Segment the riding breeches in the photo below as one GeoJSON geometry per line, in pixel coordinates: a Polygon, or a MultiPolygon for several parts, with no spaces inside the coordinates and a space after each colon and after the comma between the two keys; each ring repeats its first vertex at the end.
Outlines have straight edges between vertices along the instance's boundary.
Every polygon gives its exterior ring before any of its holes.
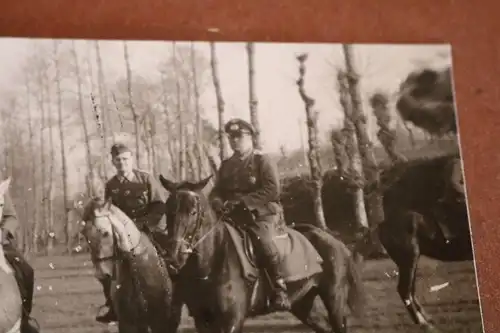
{"type": "Polygon", "coordinates": [[[270,278],[279,278],[277,270],[277,265],[279,261],[279,253],[275,243],[274,243],[273,239],[276,233],[276,228],[280,215],[270,215],[258,218],[257,218],[255,222],[248,225],[246,227],[253,240],[254,244],[256,244],[256,254],[258,258],[264,260],[263,264],[269,269],[269,274],[275,275],[270,278]]]}
{"type": "Polygon", "coordinates": [[[34,271],[30,264],[25,260],[20,252],[16,249],[14,245],[9,243],[3,245],[6,261],[12,266],[14,273],[15,278],[18,284],[23,303],[23,306],[25,310],[25,315],[31,314],[34,289],[34,271]]]}

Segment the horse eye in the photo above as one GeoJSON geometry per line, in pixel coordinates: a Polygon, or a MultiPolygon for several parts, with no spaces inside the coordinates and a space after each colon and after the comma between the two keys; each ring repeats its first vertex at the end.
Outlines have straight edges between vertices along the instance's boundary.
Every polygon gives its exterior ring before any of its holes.
{"type": "Polygon", "coordinates": [[[109,232],[107,231],[105,231],[102,233],[103,237],[108,237],[109,236],[109,232]]]}
{"type": "Polygon", "coordinates": [[[190,214],[192,216],[194,216],[198,213],[196,211],[192,211],[190,214]]]}

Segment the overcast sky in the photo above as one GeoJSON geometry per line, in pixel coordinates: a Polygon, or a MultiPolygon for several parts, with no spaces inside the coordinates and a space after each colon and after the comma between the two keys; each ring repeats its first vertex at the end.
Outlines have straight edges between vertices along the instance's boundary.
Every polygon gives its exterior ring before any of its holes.
{"type": "MultiPolygon", "coordinates": [[[[335,67],[343,64],[342,50],[340,44],[306,44],[258,43],[255,48],[256,82],[259,114],[265,151],[278,151],[281,145],[285,145],[288,150],[300,147],[301,133],[306,134],[304,105],[298,94],[297,87],[295,82],[298,76],[298,65],[295,56],[303,52],[309,53],[306,87],[308,94],[316,100],[316,108],[319,112],[320,128],[323,140],[329,128],[340,125],[342,114],[338,106],[338,97],[335,91],[335,67]]],[[[370,94],[376,89],[382,89],[394,94],[401,81],[414,67],[424,64],[438,67],[451,61],[451,48],[447,45],[435,45],[415,44],[407,45],[376,44],[372,45],[354,45],[356,65],[362,77],[361,88],[365,104],[370,94]]],[[[246,52],[244,43],[217,43],[217,51],[223,96],[226,103],[226,119],[236,116],[249,120],[248,101],[248,72],[246,52]]],[[[0,40],[0,89],[11,89],[19,79],[20,68],[26,57],[33,52],[33,40],[4,38],[0,40]]],[[[157,66],[160,61],[164,61],[173,46],[170,42],[133,41],[129,46],[130,58],[133,72],[145,77],[154,77],[158,75],[157,66]]],[[[101,48],[106,75],[112,77],[125,74],[122,43],[115,41],[102,41],[101,48]]],[[[201,97],[207,118],[216,124],[217,114],[213,86],[209,80],[208,85],[201,97]]],[[[209,48],[207,43],[196,43],[197,49],[209,58],[209,48]]]]}

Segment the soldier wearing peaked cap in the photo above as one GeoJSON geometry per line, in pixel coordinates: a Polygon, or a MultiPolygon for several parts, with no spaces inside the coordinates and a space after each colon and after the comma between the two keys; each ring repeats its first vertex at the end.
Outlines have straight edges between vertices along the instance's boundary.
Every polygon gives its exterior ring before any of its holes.
{"type": "MultiPolygon", "coordinates": [[[[144,231],[151,236],[159,237],[155,230],[160,230],[165,228],[163,216],[164,214],[164,203],[166,199],[165,193],[162,187],[155,178],[148,173],[134,168],[133,163],[133,156],[129,147],[122,143],[116,143],[111,147],[111,151],[112,162],[117,172],[106,184],[105,189],[105,195],[106,199],[111,198],[111,202],[133,220],[140,230],[144,231]]],[[[110,291],[111,287],[111,276],[105,272],[96,272],[97,277],[102,285],[106,300],[106,305],[109,311],[103,315],[96,317],[96,321],[107,323],[112,321],[116,321],[116,316],[111,305],[110,291]]]]}
{"type": "Polygon", "coordinates": [[[251,124],[241,119],[231,119],[224,127],[229,137],[229,141],[234,154],[222,162],[217,176],[216,183],[209,197],[214,209],[220,212],[229,203],[234,204],[243,203],[250,210],[256,212],[254,223],[247,228],[256,245],[256,254],[260,256],[258,262],[265,262],[265,268],[273,281],[275,291],[271,306],[277,311],[288,311],[290,307],[290,302],[287,295],[285,283],[278,273],[278,265],[279,257],[277,248],[273,241],[273,231],[280,222],[282,210],[280,202],[280,184],[277,167],[268,156],[253,148],[252,139],[255,131],[251,124]]]}

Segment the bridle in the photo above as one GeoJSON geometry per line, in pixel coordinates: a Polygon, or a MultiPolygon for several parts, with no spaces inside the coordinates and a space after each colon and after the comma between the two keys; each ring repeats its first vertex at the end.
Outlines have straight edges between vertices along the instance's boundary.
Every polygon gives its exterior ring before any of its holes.
{"type": "MultiPolygon", "coordinates": [[[[99,263],[106,261],[110,261],[123,260],[127,257],[128,254],[133,253],[136,255],[141,255],[145,253],[146,249],[143,249],[143,252],[139,253],[135,253],[135,250],[140,247],[141,243],[140,238],[138,244],[132,247],[132,249],[126,253],[118,247],[118,239],[116,235],[116,229],[111,221],[111,216],[110,218],[111,213],[108,212],[104,214],[98,214],[100,215],[95,214],[95,218],[106,218],[108,222],[111,226],[111,234],[113,242],[112,249],[112,254],[108,256],[100,257],[94,257],[93,260],[94,262],[99,263]]],[[[113,271],[115,271],[115,267],[113,267],[113,271]]]]}
{"type": "MultiPolygon", "coordinates": [[[[220,222],[224,219],[228,212],[224,212],[211,227],[207,232],[197,239],[196,238],[201,229],[205,215],[205,212],[201,209],[202,205],[199,195],[194,196],[195,200],[195,210],[191,214],[197,214],[196,223],[194,229],[188,233],[184,233],[181,237],[172,241],[177,242],[182,244],[186,244],[186,249],[182,250],[181,249],[181,253],[190,255],[197,251],[197,247],[213,232],[220,222]]],[[[179,210],[179,206],[177,203],[175,215],[179,210]]],[[[178,197],[178,193],[176,193],[176,197],[178,197]]]]}

